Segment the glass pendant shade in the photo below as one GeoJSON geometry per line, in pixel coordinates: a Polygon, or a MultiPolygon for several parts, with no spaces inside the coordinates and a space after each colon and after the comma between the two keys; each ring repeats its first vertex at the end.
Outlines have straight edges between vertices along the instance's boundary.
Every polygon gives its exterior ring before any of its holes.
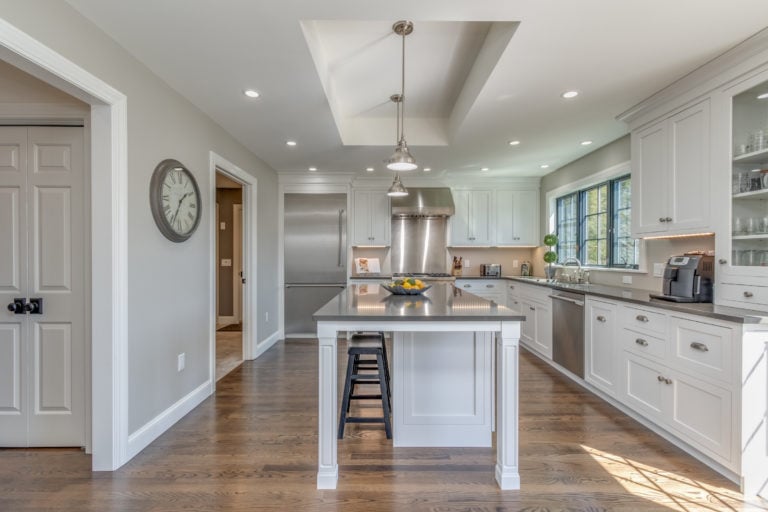
{"type": "Polygon", "coordinates": [[[400,180],[399,175],[396,174],[392,186],[388,189],[387,195],[391,197],[399,197],[408,196],[408,191],[402,184],[400,180]]]}
{"type": "Polygon", "coordinates": [[[396,171],[411,171],[418,168],[414,157],[410,153],[404,139],[401,139],[398,144],[393,154],[386,161],[386,167],[391,170],[396,171]]]}

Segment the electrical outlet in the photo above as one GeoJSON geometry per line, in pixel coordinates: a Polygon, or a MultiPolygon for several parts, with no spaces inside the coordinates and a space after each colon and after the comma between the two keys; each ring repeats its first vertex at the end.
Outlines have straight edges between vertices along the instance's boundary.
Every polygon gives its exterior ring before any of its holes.
{"type": "Polygon", "coordinates": [[[517,259],[513,260],[513,268],[518,268],[519,266],[519,260],[515,260],[517,259]]]}
{"type": "Polygon", "coordinates": [[[269,322],[269,312],[267,312],[269,311],[265,312],[265,322],[269,322]]]}
{"type": "Polygon", "coordinates": [[[626,276],[622,276],[622,283],[625,284],[631,285],[632,283],[632,276],[624,275],[626,276]]]}
{"type": "Polygon", "coordinates": [[[464,268],[468,268],[471,267],[470,260],[468,259],[463,259],[463,266],[464,268]]]}
{"type": "Polygon", "coordinates": [[[665,263],[654,263],[653,266],[653,276],[656,277],[663,277],[663,275],[665,267],[665,263]]]}
{"type": "Polygon", "coordinates": [[[184,370],[185,368],[185,353],[179,353],[177,357],[177,371],[180,372],[184,370]]]}

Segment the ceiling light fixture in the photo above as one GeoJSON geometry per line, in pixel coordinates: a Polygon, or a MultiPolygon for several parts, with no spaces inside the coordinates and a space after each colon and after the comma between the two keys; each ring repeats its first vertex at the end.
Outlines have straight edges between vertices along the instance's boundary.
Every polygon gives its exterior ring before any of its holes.
{"type": "Polygon", "coordinates": [[[317,168],[315,167],[309,167],[308,170],[312,172],[318,171],[317,170],[317,168]]]}
{"type": "Polygon", "coordinates": [[[297,142],[292,140],[288,140],[287,142],[286,140],[286,145],[290,147],[294,147],[297,146],[297,142]]]}
{"type": "Polygon", "coordinates": [[[594,142],[590,140],[586,140],[579,143],[583,146],[587,146],[592,144],[594,142]]]}
{"type": "Polygon", "coordinates": [[[520,144],[520,141],[518,140],[513,140],[509,141],[509,143],[510,146],[515,146],[520,144]]]}
{"type": "Polygon", "coordinates": [[[369,172],[373,172],[374,170],[374,168],[373,167],[370,167],[366,168],[366,171],[369,172]]]}
{"type": "Polygon", "coordinates": [[[574,98],[579,95],[579,91],[572,90],[570,91],[562,92],[561,97],[566,99],[570,99],[574,98]]]}
{"type": "Polygon", "coordinates": [[[423,171],[426,172],[430,172],[431,170],[431,168],[427,167],[423,168],[423,171]]]}
{"type": "Polygon", "coordinates": [[[549,168],[549,165],[547,164],[543,164],[539,167],[542,169],[546,169],[549,168]]]}
{"type": "Polygon", "coordinates": [[[479,169],[483,172],[489,171],[489,168],[487,167],[482,167],[484,168],[479,169]]]}
{"type": "Polygon", "coordinates": [[[395,23],[392,28],[394,32],[402,37],[401,81],[401,89],[400,94],[391,95],[390,99],[397,104],[397,133],[396,138],[397,144],[394,153],[385,162],[388,169],[395,171],[410,171],[418,168],[415,159],[409,152],[404,133],[404,114],[405,96],[404,92],[405,80],[405,37],[413,32],[413,22],[401,20],[395,23]]]}
{"type": "Polygon", "coordinates": [[[399,174],[395,174],[395,178],[392,185],[389,189],[387,195],[391,197],[399,197],[408,196],[408,191],[402,184],[399,177],[399,174]]]}
{"type": "Polygon", "coordinates": [[[256,98],[260,97],[260,93],[258,91],[251,89],[247,89],[243,91],[244,95],[245,95],[250,98],[256,98]]]}
{"type": "Polygon", "coordinates": [[[757,99],[768,99],[768,93],[764,93],[757,96],[757,99]]]}

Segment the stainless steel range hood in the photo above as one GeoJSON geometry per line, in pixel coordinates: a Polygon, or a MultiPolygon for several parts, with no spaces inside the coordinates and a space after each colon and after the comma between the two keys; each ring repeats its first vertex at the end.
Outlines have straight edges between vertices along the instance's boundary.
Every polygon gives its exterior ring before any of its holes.
{"type": "Polygon", "coordinates": [[[455,212],[455,206],[450,189],[446,187],[422,188],[416,188],[408,187],[408,196],[391,198],[391,209],[393,217],[408,216],[452,216],[455,212]]]}

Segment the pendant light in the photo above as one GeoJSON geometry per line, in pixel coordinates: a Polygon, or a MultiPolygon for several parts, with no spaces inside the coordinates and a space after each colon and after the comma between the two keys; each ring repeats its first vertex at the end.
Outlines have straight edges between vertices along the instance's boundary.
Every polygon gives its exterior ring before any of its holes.
{"type": "MultiPolygon", "coordinates": [[[[394,171],[410,171],[418,168],[415,159],[410,153],[404,135],[404,112],[405,96],[404,92],[405,76],[405,37],[413,32],[413,22],[401,20],[397,22],[393,26],[393,31],[402,37],[401,83],[401,91],[399,95],[393,95],[390,99],[397,104],[397,134],[396,139],[397,143],[395,151],[391,157],[385,161],[387,168],[394,171]]],[[[396,176],[396,182],[400,181],[396,176]]]]}
{"type": "Polygon", "coordinates": [[[387,195],[391,197],[403,197],[408,195],[409,193],[408,191],[402,184],[399,177],[399,174],[396,174],[392,186],[388,189],[387,195]]]}

